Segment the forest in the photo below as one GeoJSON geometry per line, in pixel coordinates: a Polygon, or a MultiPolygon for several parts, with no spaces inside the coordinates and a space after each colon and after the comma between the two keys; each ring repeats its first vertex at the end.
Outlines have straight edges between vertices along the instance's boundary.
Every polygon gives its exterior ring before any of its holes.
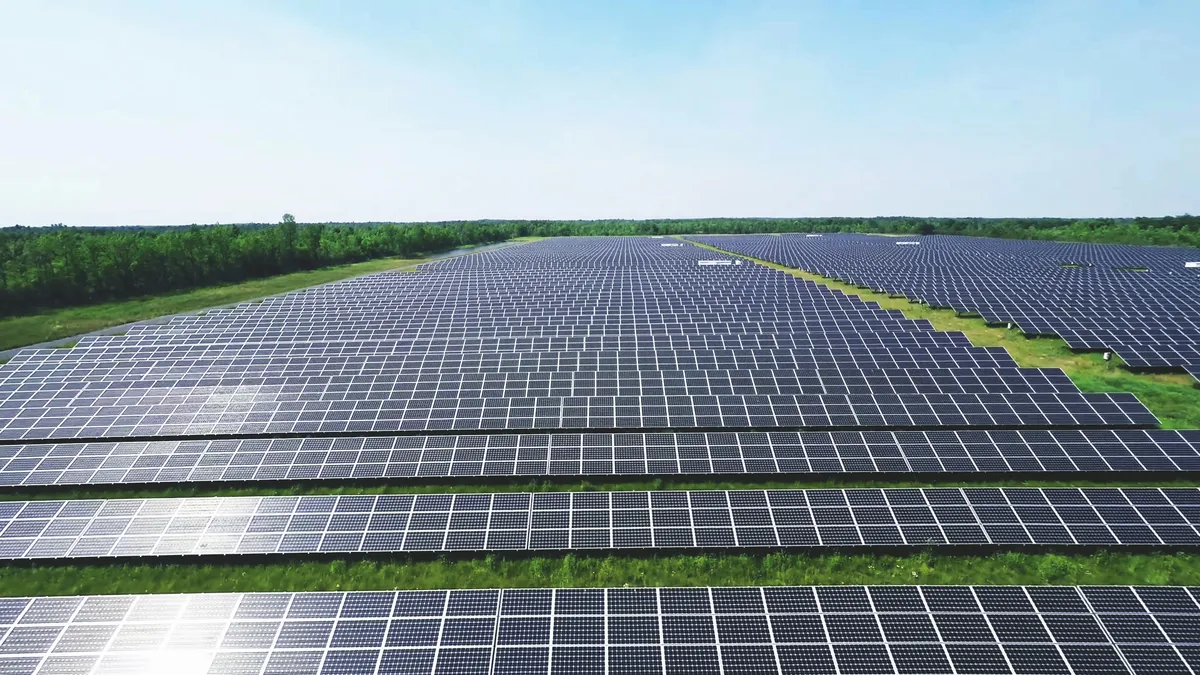
{"type": "Polygon", "coordinates": [[[750,233],[759,232],[865,232],[911,234],[942,234],[1128,244],[1200,247],[1200,216],[1121,219],[1001,219],[896,217],[848,218],[537,221],[494,220],[428,223],[298,223],[289,215],[276,225],[262,224],[140,228],[14,227],[0,229],[0,316],[23,315],[50,308],[81,305],[199,287],[390,256],[408,257],[529,236],[750,233]]]}

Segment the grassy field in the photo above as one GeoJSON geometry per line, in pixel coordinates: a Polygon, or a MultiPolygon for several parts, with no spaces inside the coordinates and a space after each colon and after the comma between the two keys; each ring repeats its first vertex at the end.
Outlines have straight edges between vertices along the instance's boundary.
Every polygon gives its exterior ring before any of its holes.
{"type": "Polygon", "coordinates": [[[410,268],[426,259],[386,258],[270,277],[233,284],[209,287],[131,300],[57,310],[31,315],[0,319],[0,350],[40,343],[142,320],[242,302],[289,291],[381,271],[410,268]]]}
{"type": "MultiPolygon", "coordinates": [[[[884,308],[901,310],[909,319],[927,319],[937,330],[962,332],[977,346],[1006,348],[1021,367],[1060,368],[1085,392],[1129,392],[1135,394],[1159,419],[1163,427],[1171,429],[1200,428],[1200,391],[1194,378],[1184,373],[1174,374],[1133,373],[1123,368],[1117,359],[1105,361],[1100,353],[1074,353],[1061,339],[1049,337],[1027,338],[1017,330],[988,326],[982,319],[959,316],[951,309],[936,309],[902,298],[896,298],[807,272],[744,256],[740,256],[770,267],[876,303],[884,308]]],[[[740,255],[695,242],[697,246],[733,255],[740,255]]]]}

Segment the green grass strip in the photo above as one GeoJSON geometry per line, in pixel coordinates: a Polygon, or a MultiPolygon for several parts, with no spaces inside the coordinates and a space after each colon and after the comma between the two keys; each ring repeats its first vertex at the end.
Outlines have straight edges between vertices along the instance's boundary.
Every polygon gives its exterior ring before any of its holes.
{"type": "Polygon", "coordinates": [[[7,489],[0,493],[0,501],[70,499],[175,498],[267,496],[471,493],[608,491],[830,489],[1027,487],[1031,488],[1132,487],[1190,488],[1200,486],[1200,480],[1193,476],[1141,478],[1134,472],[1114,473],[1112,480],[1055,478],[1018,480],[1000,474],[967,479],[938,480],[934,479],[918,480],[911,479],[891,480],[849,475],[843,478],[829,479],[783,476],[773,480],[735,477],[726,479],[698,480],[674,480],[659,478],[636,480],[615,477],[611,480],[542,480],[463,484],[433,479],[418,483],[368,484],[316,480],[281,484],[240,483],[228,486],[209,484],[165,484],[161,487],[81,486],[69,488],[7,489]]]}
{"type": "Polygon", "coordinates": [[[1195,555],[1179,553],[1126,554],[1103,551],[1089,555],[1030,554],[1012,552],[981,556],[952,556],[922,552],[905,556],[864,554],[672,555],[645,557],[567,555],[550,557],[509,558],[494,556],[465,560],[289,562],[261,564],[152,564],[24,567],[0,567],[0,596],[202,592],[326,591],[463,588],[879,584],[1065,584],[1200,585],[1200,565],[1195,555]]]}

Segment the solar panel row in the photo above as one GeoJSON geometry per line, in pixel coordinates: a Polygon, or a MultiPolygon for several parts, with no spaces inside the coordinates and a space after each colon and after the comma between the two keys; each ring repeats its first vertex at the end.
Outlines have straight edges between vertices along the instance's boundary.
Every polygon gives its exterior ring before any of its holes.
{"type": "Polygon", "coordinates": [[[104,381],[185,379],[293,377],[297,375],[344,376],[391,374],[401,375],[433,369],[445,374],[548,372],[558,373],[619,370],[638,371],[786,370],[794,367],[804,370],[835,368],[872,368],[874,360],[886,364],[899,358],[932,360],[931,368],[958,368],[969,367],[1017,369],[1003,352],[955,345],[890,345],[763,349],[688,349],[611,352],[493,352],[489,354],[458,352],[425,352],[413,354],[322,354],[303,350],[286,353],[232,357],[202,357],[206,363],[191,365],[202,360],[145,354],[123,359],[104,357],[94,362],[17,362],[9,368],[14,372],[25,367],[29,372],[0,381],[0,392],[35,391],[48,383],[74,383],[91,380],[104,381]],[[777,362],[785,367],[737,366],[737,362],[758,362],[777,362]],[[937,363],[943,359],[951,361],[947,364],[937,363]]]}
{"type": "Polygon", "coordinates": [[[67,381],[68,377],[87,378],[89,382],[104,379],[132,380],[211,377],[219,384],[227,377],[247,378],[249,373],[262,378],[293,377],[297,370],[311,378],[345,373],[371,375],[393,374],[460,373],[661,371],[834,369],[843,370],[982,369],[1018,369],[1017,365],[1004,349],[949,346],[890,349],[886,352],[855,348],[797,349],[588,351],[467,353],[459,352],[426,352],[397,359],[373,345],[339,343],[334,346],[254,349],[232,356],[178,356],[147,348],[134,358],[105,355],[86,363],[65,360],[12,362],[7,370],[10,377],[0,383],[0,392],[17,391],[16,380],[24,387],[37,383],[67,381]]]}
{"type": "Polygon", "coordinates": [[[1159,422],[1133,394],[1069,393],[1013,394],[956,394],[625,396],[560,397],[334,400],[287,400],[288,396],[269,387],[250,387],[244,394],[220,392],[202,394],[205,403],[179,403],[160,399],[171,396],[170,391],[132,396],[124,404],[79,406],[43,404],[0,409],[0,440],[78,439],[83,440],[161,437],[199,437],[221,435],[386,433],[442,430],[615,429],[644,430],[664,429],[773,428],[841,429],[896,427],[998,428],[1013,427],[1153,427],[1159,422]]]}
{"type": "Polygon", "coordinates": [[[1200,489],[1075,489],[967,488],[961,489],[785,490],[449,494],[86,500],[0,502],[0,559],[442,551],[877,546],[1200,546],[1200,489]]]}
{"type": "Polygon", "coordinates": [[[0,445],[0,485],[63,485],[305,480],[391,479],[444,477],[515,476],[901,473],[1200,471],[1200,431],[1134,430],[1008,431],[784,432],[524,434],[148,441],[0,445]]]}
{"type": "Polygon", "coordinates": [[[0,670],[8,674],[67,673],[191,672],[230,675],[271,673],[449,675],[557,673],[591,675],[740,673],[794,675],[999,673],[1049,675],[1109,674],[1184,675],[1200,669],[1200,611],[1194,590],[1175,587],[838,587],[457,590],[340,593],[218,594],[129,597],[14,598],[0,601],[0,670]]]}
{"type": "Polygon", "coordinates": [[[851,355],[887,363],[892,350],[955,348],[955,356],[977,357],[963,335],[932,332],[927,322],[914,322],[842,294],[753,265],[728,266],[719,270],[686,264],[710,255],[695,246],[662,247],[660,241],[636,239],[545,241],[426,266],[421,273],[376,275],[134,330],[129,335],[90,341],[82,348],[33,352],[0,370],[0,440],[137,437],[499,429],[775,427],[974,426],[1144,426],[1157,422],[1133,397],[1084,396],[1058,371],[972,374],[834,372],[814,375],[774,358],[770,370],[739,370],[735,359],[713,360],[708,370],[671,370],[661,360],[608,359],[612,378],[575,371],[583,360],[562,362],[565,372],[470,373],[446,369],[447,355],[484,354],[505,354],[524,349],[589,351],[615,347],[778,349],[848,348],[851,355]],[[156,348],[185,344],[218,347],[261,344],[264,339],[284,348],[263,361],[172,360],[156,348]],[[389,335],[393,359],[356,355],[322,359],[311,354],[362,348],[362,339],[378,341],[389,335]],[[438,364],[425,376],[399,372],[406,364],[429,362],[435,353],[438,364]],[[681,310],[660,303],[678,298],[695,305],[681,310]],[[503,338],[529,332],[563,337],[503,338]],[[786,398],[787,394],[849,398],[786,398]],[[839,316],[828,313],[832,306],[851,310],[839,316]],[[306,335],[303,351],[288,349],[306,335]],[[610,259],[615,269],[592,263],[610,259]],[[639,306],[635,297],[656,299],[639,306]]]}
{"type": "Polygon", "coordinates": [[[237,355],[305,357],[325,354],[366,353],[412,359],[419,353],[562,351],[579,351],[714,349],[881,349],[967,348],[972,346],[963,334],[919,331],[796,332],[769,334],[756,333],[714,334],[695,332],[685,335],[650,334],[619,336],[575,336],[506,338],[458,337],[391,338],[374,331],[361,331],[347,325],[341,335],[328,331],[315,335],[286,335],[279,330],[248,336],[183,334],[189,339],[187,343],[154,335],[141,339],[134,336],[93,337],[69,350],[25,350],[12,359],[11,373],[23,375],[34,369],[45,370],[58,364],[91,364],[97,361],[148,357],[159,358],[213,358],[237,355]]]}
{"type": "Polygon", "coordinates": [[[150,373],[136,380],[127,376],[89,377],[88,381],[43,382],[35,387],[25,386],[0,394],[2,402],[28,407],[46,404],[83,406],[121,403],[120,397],[128,394],[151,395],[162,389],[188,390],[188,395],[242,393],[229,387],[282,386],[278,393],[296,394],[300,398],[340,394],[339,401],[357,396],[397,398],[524,398],[532,396],[695,396],[726,395],[919,393],[1078,393],[1078,389],[1060,369],[921,369],[899,370],[843,368],[776,370],[680,370],[662,369],[605,373],[589,372],[542,372],[393,374],[389,377],[352,370],[322,371],[319,365],[296,363],[294,377],[268,384],[266,377],[229,371],[217,379],[161,379],[150,373]]]}

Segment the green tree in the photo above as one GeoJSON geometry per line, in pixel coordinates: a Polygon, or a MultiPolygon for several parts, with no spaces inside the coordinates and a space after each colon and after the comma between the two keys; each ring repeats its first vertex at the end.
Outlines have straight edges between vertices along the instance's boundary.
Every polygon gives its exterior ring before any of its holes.
{"type": "Polygon", "coordinates": [[[561,221],[487,221],[418,223],[298,224],[290,213],[277,224],[142,228],[17,227],[0,229],[0,315],[35,312],[43,308],[98,302],[277,274],[298,269],[353,262],[384,256],[409,256],[527,236],[610,235],[781,232],[868,232],[910,234],[914,232],[1012,238],[1200,247],[1200,217],[1188,214],[1163,218],[1111,219],[823,218],[561,221]]]}

